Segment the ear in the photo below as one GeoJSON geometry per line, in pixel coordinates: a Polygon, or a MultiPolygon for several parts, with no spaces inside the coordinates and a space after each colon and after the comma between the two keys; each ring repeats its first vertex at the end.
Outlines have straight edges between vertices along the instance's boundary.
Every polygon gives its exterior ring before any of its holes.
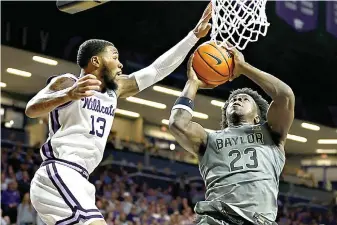
{"type": "Polygon", "coordinates": [[[257,115],[254,119],[254,123],[257,124],[261,123],[260,122],[260,117],[257,115]]]}
{"type": "Polygon", "coordinates": [[[91,57],[90,61],[93,66],[97,68],[99,67],[100,63],[100,58],[98,56],[94,56],[92,57],[91,57]]]}

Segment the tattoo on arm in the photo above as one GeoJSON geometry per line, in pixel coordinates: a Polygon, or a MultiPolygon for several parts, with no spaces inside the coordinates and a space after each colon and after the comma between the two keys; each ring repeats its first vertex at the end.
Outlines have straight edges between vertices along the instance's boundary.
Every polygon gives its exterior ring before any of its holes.
{"type": "Polygon", "coordinates": [[[119,97],[124,98],[135,95],[136,94],[139,92],[139,88],[136,79],[133,77],[131,77],[126,75],[124,76],[120,76],[120,79],[117,80],[117,84],[118,86],[116,92],[119,97]]]}

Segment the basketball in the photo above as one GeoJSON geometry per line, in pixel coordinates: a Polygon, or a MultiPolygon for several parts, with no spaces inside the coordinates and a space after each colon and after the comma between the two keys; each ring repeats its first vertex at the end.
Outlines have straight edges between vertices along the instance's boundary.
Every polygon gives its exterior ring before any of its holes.
{"type": "Polygon", "coordinates": [[[233,72],[234,64],[232,55],[229,51],[224,48],[219,47],[213,42],[205,42],[198,47],[194,53],[192,64],[193,68],[197,75],[200,80],[210,85],[218,86],[228,81],[233,72]]]}

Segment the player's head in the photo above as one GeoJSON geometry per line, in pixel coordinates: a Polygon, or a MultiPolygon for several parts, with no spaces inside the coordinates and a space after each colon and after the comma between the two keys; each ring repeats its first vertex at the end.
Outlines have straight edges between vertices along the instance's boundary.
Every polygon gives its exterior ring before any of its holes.
{"type": "Polygon", "coordinates": [[[78,51],[77,58],[77,64],[88,73],[93,73],[97,76],[103,80],[105,87],[112,89],[116,88],[115,78],[122,73],[123,66],[119,60],[119,55],[117,50],[112,43],[104,40],[96,39],[90,39],[81,44],[78,51]]]}
{"type": "Polygon", "coordinates": [[[243,89],[238,89],[232,92],[231,93],[228,99],[225,103],[222,109],[222,120],[221,125],[222,129],[226,128],[230,124],[239,124],[243,122],[247,123],[256,124],[262,123],[266,121],[267,113],[269,106],[268,102],[260,95],[255,91],[249,88],[241,88],[243,89]]]}

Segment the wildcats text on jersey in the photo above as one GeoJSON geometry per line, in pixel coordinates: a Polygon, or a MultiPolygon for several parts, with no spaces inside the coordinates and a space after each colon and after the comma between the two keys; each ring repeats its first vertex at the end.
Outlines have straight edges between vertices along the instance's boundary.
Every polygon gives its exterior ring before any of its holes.
{"type": "Polygon", "coordinates": [[[97,112],[105,114],[110,116],[114,116],[115,114],[115,108],[112,104],[109,106],[105,106],[101,104],[101,101],[102,100],[91,97],[88,97],[80,99],[85,102],[84,103],[82,107],[83,108],[84,108],[97,112]]]}

